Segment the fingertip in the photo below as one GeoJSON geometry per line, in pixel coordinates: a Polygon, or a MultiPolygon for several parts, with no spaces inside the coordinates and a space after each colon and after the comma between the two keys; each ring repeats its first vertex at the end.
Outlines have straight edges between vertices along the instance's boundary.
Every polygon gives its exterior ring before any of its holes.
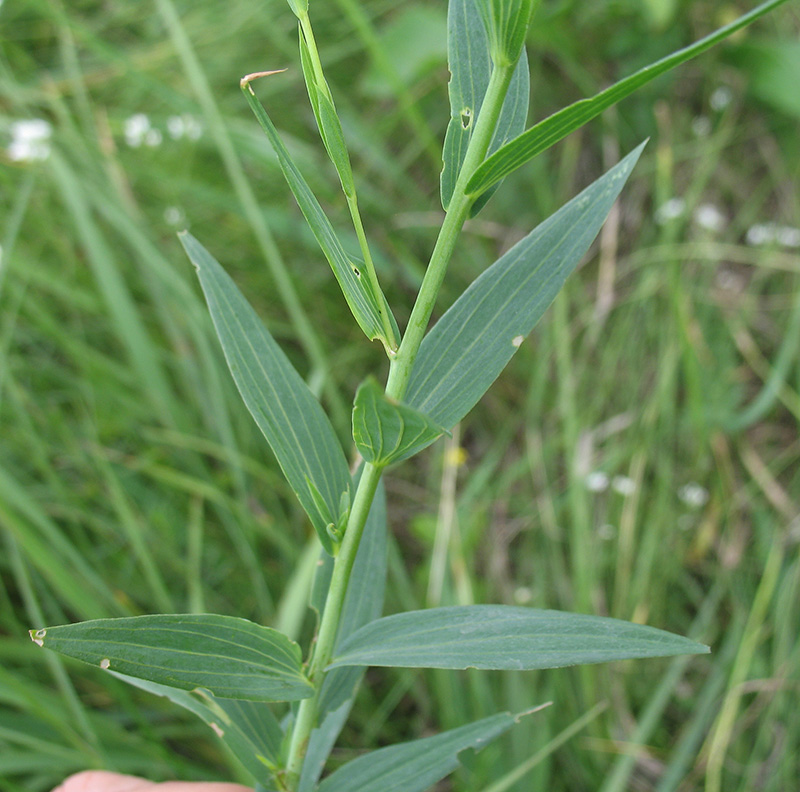
{"type": "Polygon", "coordinates": [[[77,773],[69,777],[52,792],[144,792],[152,787],[153,783],[138,777],[99,770],[90,770],[77,773]]]}

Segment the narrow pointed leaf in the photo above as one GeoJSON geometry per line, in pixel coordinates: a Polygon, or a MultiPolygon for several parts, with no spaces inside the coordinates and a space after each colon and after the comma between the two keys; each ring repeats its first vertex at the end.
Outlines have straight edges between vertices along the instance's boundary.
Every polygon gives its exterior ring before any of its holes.
{"type": "Polygon", "coordinates": [[[317,127],[321,134],[323,128],[319,110],[319,101],[317,84],[312,61],[305,38],[302,31],[302,27],[298,25],[299,46],[300,50],[301,66],[311,106],[315,116],[317,127]]]}
{"type": "Polygon", "coordinates": [[[339,176],[344,194],[351,198],[355,193],[355,189],[353,175],[349,155],[340,121],[333,102],[326,91],[318,91],[317,96],[319,107],[318,117],[321,124],[321,131],[324,143],[329,156],[339,176]]]}
{"type": "Polygon", "coordinates": [[[37,644],[104,669],[184,690],[207,689],[215,696],[260,701],[291,701],[309,697],[314,691],[302,672],[300,647],[280,632],[240,618],[208,614],[176,614],[103,619],[31,631],[31,637],[37,644]]]}
{"type": "Polygon", "coordinates": [[[693,44],[647,66],[592,97],[574,103],[543,120],[498,150],[477,168],[467,184],[467,193],[477,196],[524,164],[648,82],[701,53],[780,5],[787,0],[771,0],[693,44]]]}
{"type": "MultiPolygon", "coordinates": [[[[445,209],[449,206],[454,189],[489,81],[492,66],[487,35],[478,8],[479,0],[451,0],[448,12],[448,59],[451,78],[448,88],[450,100],[451,117],[446,134],[443,153],[443,168],[441,176],[441,192],[442,204],[445,209]]],[[[527,57],[523,51],[510,85],[489,151],[493,152],[523,131],[527,118],[530,89],[527,57]]],[[[490,196],[482,196],[481,204],[473,207],[474,215],[490,196]]]]}
{"type": "MultiPolygon", "coordinates": [[[[382,312],[391,313],[383,293],[374,295],[368,279],[354,263],[345,251],[324,211],[286,149],[266,111],[257,99],[247,78],[242,81],[242,89],[249,104],[275,152],[284,175],[307,222],[330,265],[356,321],[370,340],[380,339],[388,349],[393,349],[396,345],[393,339],[386,338],[381,317],[382,312]]],[[[321,107],[318,102],[317,120],[326,129],[321,107]]],[[[316,89],[318,101],[320,96],[319,85],[316,89]]]]}
{"type": "Polygon", "coordinates": [[[332,774],[319,785],[319,792],[423,792],[459,767],[459,753],[472,748],[476,753],[515,724],[516,718],[510,714],[504,713],[489,717],[468,725],[433,736],[376,750],[347,763],[332,774]]]}
{"type": "Polygon", "coordinates": [[[395,463],[414,455],[438,439],[446,431],[422,413],[412,408],[388,399],[375,379],[370,376],[357,390],[353,411],[353,436],[358,451],[367,462],[381,466],[395,463]]]}
{"type": "Polygon", "coordinates": [[[341,494],[349,486],[350,476],[344,454],[327,417],[318,402],[232,280],[198,241],[187,232],[179,235],[188,256],[197,269],[206,300],[229,367],[244,402],[269,443],[289,483],[309,516],[325,550],[332,553],[332,542],[326,531],[331,515],[336,515],[341,494]],[[328,507],[327,513],[321,511],[308,484],[310,479],[328,507]]]}
{"type": "Polygon", "coordinates": [[[594,240],[641,152],[643,143],[617,165],[540,225],[477,278],[441,318],[422,341],[404,401],[440,425],[450,428],[469,412],[497,377],[541,317],[594,240]]]}
{"type": "Polygon", "coordinates": [[[624,659],[707,653],[709,648],[683,637],[650,627],[604,617],[500,605],[478,605],[440,608],[402,613],[377,620],[360,629],[340,646],[330,667],[350,665],[461,669],[530,670],[596,663],[624,659]]]}
{"type": "MultiPolygon", "coordinates": [[[[341,617],[337,641],[341,642],[362,626],[380,617],[383,607],[387,565],[387,519],[385,490],[381,481],[370,510],[353,569],[341,617]]],[[[341,667],[326,674],[321,693],[319,708],[319,726],[312,731],[297,792],[312,792],[330,753],[352,707],[357,689],[365,671],[364,667],[341,667]]],[[[353,484],[357,485],[358,476],[353,484]]]]}
{"type": "Polygon", "coordinates": [[[215,698],[208,690],[190,692],[125,675],[114,673],[116,677],[137,688],[168,699],[198,716],[220,737],[257,783],[269,787],[272,779],[272,769],[280,766],[283,731],[266,703],[215,698]]]}

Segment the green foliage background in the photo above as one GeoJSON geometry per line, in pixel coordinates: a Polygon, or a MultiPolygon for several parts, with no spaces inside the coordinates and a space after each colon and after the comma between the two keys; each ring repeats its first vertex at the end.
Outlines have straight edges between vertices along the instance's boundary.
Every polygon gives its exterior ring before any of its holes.
{"type": "MultiPolygon", "coordinates": [[[[387,612],[439,604],[501,602],[612,615],[683,633],[712,645],[712,655],[519,674],[371,670],[337,756],[455,726],[499,711],[555,702],[473,759],[442,790],[481,790],[543,749],[545,756],[512,790],[694,789],[721,779],[724,790],[791,790],[800,774],[799,512],[800,254],[797,247],[748,245],[748,229],[763,223],[800,227],[798,105],[800,11],[791,2],[738,38],[653,84],[511,177],[464,234],[440,298],[443,310],[489,262],[648,135],[652,140],[601,240],[503,376],[456,433],[386,479],[392,532],[387,612]],[[605,710],[555,752],[551,740],[601,700],[605,710]],[[697,222],[701,206],[714,205],[725,219],[716,231],[697,222]],[[587,475],[600,470],[612,483],[597,493],[587,488],[587,475]],[[677,196],[684,210],[669,221],[659,209],[677,196]],[[708,496],[692,507],[685,486],[708,496]]],[[[53,124],[52,153],[44,162],[19,163],[0,151],[0,644],[0,790],[48,790],[68,773],[94,765],[157,778],[232,778],[239,774],[207,727],[99,672],[35,650],[26,629],[80,619],[186,610],[241,615],[304,636],[312,625],[304,603],[314,564],[313,534],[230,381],[195,276],[174,235],[186,225],[224,264],[325,403],[348,450],[350,401],[358,382],[384,365],[381,348],[365,343],[282,180],[276,161],[241,96],[237,80],[248,71],[290,67],[258,89],[313,188],[343,230],[347,211],[315,129],[300,73],[293,16],[284,2],[27,0],[0,5],[0,143],[10,141],[14,120],[43,117],[53,124]],[[140,112],[161,135],[158,145],[125,143],[126,122],[140,112]],[[274,274],[283,260],[312,333],[280,297],[274,274]],[[202,134],[174,138],[176,115],[198,120],[202,134]]],[[[447,116],[444,3],[316,0],[310,10],[344,127],[381,281],[403,326],[440,218],[439,157],[447,116]]],[[[527,45],[532,68],[532,119],[538,119],[714,29],[751,6],[707,1],[548,1],[540,9],[527,45]]]]}

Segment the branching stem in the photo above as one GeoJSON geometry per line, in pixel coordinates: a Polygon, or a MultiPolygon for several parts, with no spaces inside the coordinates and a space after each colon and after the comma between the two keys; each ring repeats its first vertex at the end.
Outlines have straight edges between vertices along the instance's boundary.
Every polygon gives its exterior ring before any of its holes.
{"type": "MultiPolygon", "coordinates": [[[[513,65],[494,68],[445,219],[443,223],[405,333],[396,357],[392,362],[386,392],[388,396],[400,400],[406,391],[414,362],[431,316],[439,290],[458,237],[474,199],[465,190],[468,179],[485,158],[496,127],[514,69],[513,65]]],[[[296,789],[312,730],[316,727],[319,714],[319,701],[327,666],[332,658],[341,615],[352,569],[371,505],[382,473],[382,467],[365,464],[355,496],[345,535],[336,559],[315,648],[308,669],[308,676],[315,689],[315,696],[301,701],[292,735],[288,756],[286,782],[289,790],[296,789]]]]}

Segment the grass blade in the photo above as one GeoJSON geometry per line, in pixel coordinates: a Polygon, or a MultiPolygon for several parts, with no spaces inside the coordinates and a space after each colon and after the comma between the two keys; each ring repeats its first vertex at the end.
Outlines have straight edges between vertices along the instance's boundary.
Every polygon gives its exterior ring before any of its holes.
{"type": "Polygon", "coordinates": [[[574,103],[550,116],[502,147],[477,168],[467,184],[468,193],[477,196],[521,166],[642,86],[664,73],[701,53],[780,5],[787,0],[769,0],[736,20],[691,45],[645,67],[594,96],[574,103]]]}
{"type": "Polygon", "coordinates": [[[355,665],[427,668],[517,670],[555,668],[624,659],[707,653],[708,647],[683,637],[650,627],[605,617],[500,605],[478,605],[438,608],[400,613],[375,621],[357,631],[340,648],[331,666],[355,665]]]}
{"type": "Polygon", "coordinates": [[[535,229],[474,281],[425,337],[415,363],[405,401],[443,427],[451,427],[465,416],[495,380],[555,297],[566,279],[589,248],[640,155],[643,143],[612,169],[535,229]]]}
{"type": "Polygon", "coordinates": [[[302,672],[300,647],[283,634],[241,618],[208,614],[191,615],[175,614],[102,619],[29,631],[32,640],[39,645],[85,662],[126,675],[185,690],[204,688],[218,696],[256,701],[291,701],[309,697],[314,691],[302,672]]]}
{"type": "MultiPolygon", "coordinates": [[[[488,86],[491,70],[491,60],[487,35],[479,13],[477,0],[451,0],[448,12],[448,59],[451,78],[448,88],[449,92],[451,116],[446,133],[443,154],[443,168],[440,181],[442,206],[448,208],[482,102],[488,86]]],[[[489,150],[490,154],[520,133],[524,128],[527,118],[530,90],[527,57],[523,51],[508,90],[501,115],[489,150]]],[[[482,196],[482,200],[473,206],[472,215],[476,214],[491,196],[482,196]]]]}
{"type": "Polygon", "coordinates": [[[344,454],[327,417],[318,402],[229,276],[197,240],[185,232],[180,238],[190,259],[196,267],[229,367],[244,401],[270,445],[288,481],[310,518],[325,549],[330,553],[334,549],[326,529],[338,514],[341,495],[349,486],[350,478],[344,454]]]}

